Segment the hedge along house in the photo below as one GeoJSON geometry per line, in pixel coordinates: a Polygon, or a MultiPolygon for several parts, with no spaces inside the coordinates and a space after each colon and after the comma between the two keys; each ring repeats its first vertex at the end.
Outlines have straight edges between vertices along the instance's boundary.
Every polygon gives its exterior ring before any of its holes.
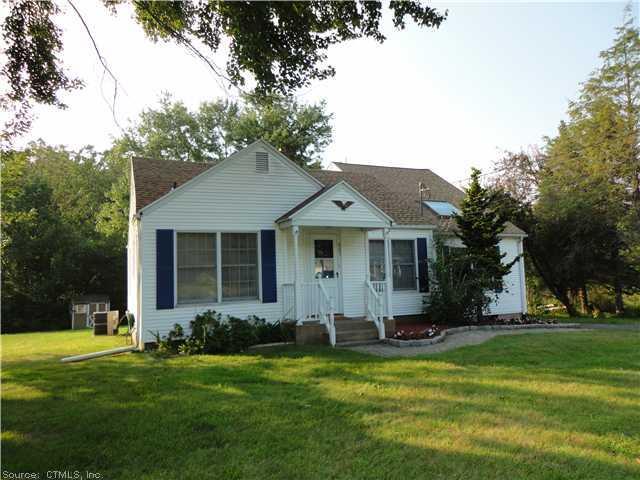
{"type": "MultiPolygon", "coordinates": [[[[320,330],[332,344],[368,336],[380,339],[392,332],[394,316],[420,314],[429,291],[428,259],[434,255],[433,232],[446,233],[450,219],[446,212],[458,206],[464,194],[429,170],[423,170],[333,163],[330,170],[305,171],[264,141],[258,141],[222,161],[213,164],[134,158],[131,163],[131,195],[128,243],[128,309],[135,317],[134,337],[140,347],[154,339],[153,334],[166,335],[176,322],[187,328],[197,313],[210,309],[240,318],[255,314],[272,322],[284,319],[296,319],[302,336],[306,328],[320,330]]],[[[517,262],[505,280],[506,287],[491,308],[491,314],[514,315],[526,312],[523,262],[517,262]]],[[[509,261],[522,253],[523,232],[509,223],[503,232],[500,247],[509,261]]]]}

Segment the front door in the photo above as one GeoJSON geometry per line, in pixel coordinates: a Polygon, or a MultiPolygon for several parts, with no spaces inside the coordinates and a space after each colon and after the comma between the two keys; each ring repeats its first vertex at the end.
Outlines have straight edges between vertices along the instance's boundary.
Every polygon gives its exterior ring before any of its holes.
{"type": "Polygon", "coordinates": [[[313,278],[321,281],[326,289],[328,294],[333,300],[335,312],[343,313],[341,267],[337,238],[335,235],[321,235],[311,237],[312,259],[312,274],[313,278]]]}

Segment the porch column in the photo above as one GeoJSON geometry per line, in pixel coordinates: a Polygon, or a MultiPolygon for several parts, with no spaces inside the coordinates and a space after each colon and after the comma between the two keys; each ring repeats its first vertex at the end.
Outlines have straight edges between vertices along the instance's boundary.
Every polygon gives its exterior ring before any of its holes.
{"type": "Polygon", "coordinates": [[[385,257],[385,274],[386,286],[385,290],[387,307],[387,319],[393,319],[392,290],[393,280],[392,282],[393,277],[391,255],[390,229],[385,228],[383,232],[385,257]]]}
{"type": "Polygon", "coordinates": [[[298,324],[302,324],[301,312],[302,314],[301,305],[301,281],[299,271],[299,267],[300,263],[299,258],[299,226],[292,226],[292,232],[294,243],[294,285],[295,317],[298,324]]]}

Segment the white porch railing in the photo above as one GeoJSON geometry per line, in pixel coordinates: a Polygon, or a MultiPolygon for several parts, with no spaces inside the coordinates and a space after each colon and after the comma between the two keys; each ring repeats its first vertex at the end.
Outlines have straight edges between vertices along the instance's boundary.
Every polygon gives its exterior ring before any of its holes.
{"type": "Polygon", "coordinates": [[[282,320],[296,320],[295,315],[295,285],[292,283],[286,283],[282,285],[283,307],[283,311],[282,320]]]}
{"type": "Polygon", "coordinates": [[[318,311],[317,312],[321,322],[324,324],[328,331],[330,344],[335,347],[336,343],[335,315],[334,308],[333,299],[329,296],[321,280],[317,281],[319,293],[318,311]]]}
{"type": "Polygon", "coordinates": [[[380,340],[385,339],[384,312],[384,289],[380,292],[376,291],[376,287],[380,288],[380,286],[374,284],[380,284],[385,282],[372,282],[368,280],[365,283],[365,301],[366,315],[368,319],[374,322],[378,330],[378,335],[380,340]]]}
{"type": "Polygon", "coordinates": [[[388,309],[386,293],[387,283],[386,281],[371,281],[370,283],[375,291],[379,296],[382,301],[383,305],[383,315],[389,317],[389,313],[388,309]]]}
{"type": "Polygon", "coordinates": [[[296,320],[296,303],[295,284],[291,283],[283,284],[283,319],[303,321],[318,321],[326,327],[331,345],[335,347],[336,341],[335,316],[335,310],[332,298],[329,296],[325,287],[319,279],[314,281],[301,283],[299,318],[296,320]]]}

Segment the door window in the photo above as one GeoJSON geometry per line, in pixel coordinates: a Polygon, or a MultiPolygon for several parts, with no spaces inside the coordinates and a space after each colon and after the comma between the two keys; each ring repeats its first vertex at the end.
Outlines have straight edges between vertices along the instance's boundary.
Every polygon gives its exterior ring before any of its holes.
{"type": "Polygon", "coordinates": [[[334,256],[333,241],[331,240],[318,239],[314,241],[314,274],[315,278],[334,278],[335,274],[334,267],[334,256]]]}

